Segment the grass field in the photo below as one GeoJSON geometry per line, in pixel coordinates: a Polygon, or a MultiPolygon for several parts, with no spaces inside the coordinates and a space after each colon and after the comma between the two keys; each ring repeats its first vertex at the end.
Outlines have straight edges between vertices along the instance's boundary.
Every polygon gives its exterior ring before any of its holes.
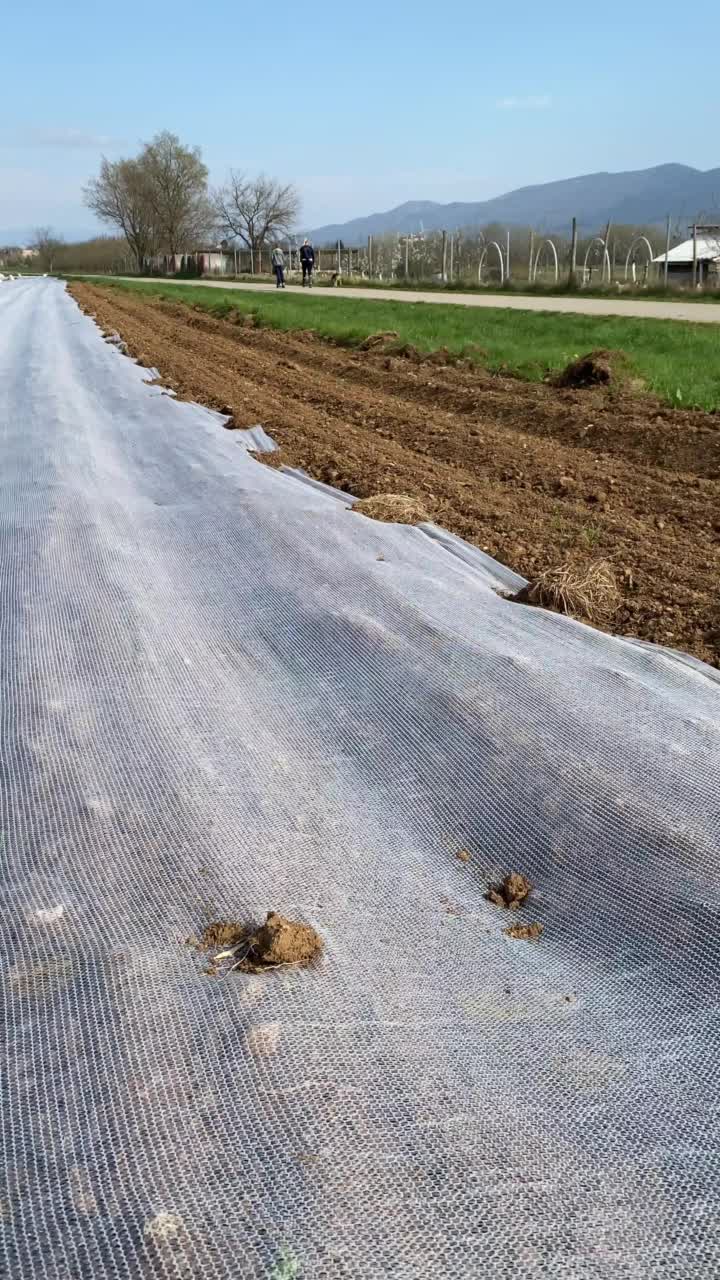
{"type": "Polygon", "coordinates": [[[399,344],[409,343],[425,352],[444,347],[453,353],[464,354],[491,370],[503,370],[537,381],[568,363],[574,357],[592,349],[605,348],[624,353],[631,377],[639,378],[649,390],[678,407],[720,408],[720,334],[715,326],[678,321],[529,312],[498,309],[471,309],[450,305],[426,305],[278,293],[249,293],[158,282],[113,282],[99,277],[95,283],[200,307],[221,316],[235,310],[255,316],[258,323],[283,330],[309,329],[340,342],[354,344],[379,331],[396,331],[399,344]]]}

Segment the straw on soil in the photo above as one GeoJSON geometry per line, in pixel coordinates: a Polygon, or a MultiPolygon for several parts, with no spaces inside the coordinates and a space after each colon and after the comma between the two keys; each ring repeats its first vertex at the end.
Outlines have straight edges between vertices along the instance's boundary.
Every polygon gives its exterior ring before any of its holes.
{"type": "Polygon", "coordinates": [[[591,622],[608,621],[617,611],[621,602],[621,596],[612,566],[602,559],[588,562],[570,562],[545,570],[512,598],[514,602],[542,607],[552,611],[581,618],[591,622]]]}
{"type": "Polygon", "coordinates": [[[430,517],[417,498],[404,494],[379,494],[357,501],[350,510],[379,521],[412,525],[430,520],[430,517]]]}

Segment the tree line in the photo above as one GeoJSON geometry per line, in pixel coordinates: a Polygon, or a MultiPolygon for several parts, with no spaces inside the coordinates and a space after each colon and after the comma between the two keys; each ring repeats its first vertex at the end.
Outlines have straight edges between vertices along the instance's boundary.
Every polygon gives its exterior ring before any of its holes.
{"type": "Polygon", "coordinates": [[[289,234],[300,215],[300,199],[295,187],[261,175],[252,178],[232,169],[225,185],[212,191],[208,185],[208,172],[199,147],[185,146],[176,135],[164,130],[142,146],[138,156],[111,161],[103,157],[99,173],[84,189],[84,201],[101,222],[118,230],[126,241],[139,273],[157,255],[179,255],[205,245],[209,240],[239,242],[253,253],[289,234]]]}
{"type": "MultiPolygon", "coordinates": [[[[209,247],[243,248],[249,252],[250,270],[255,273],[261,252],[291,236],[300,216],[300,200],[296,187],[262,175],[251,177],[232,169],[225,184],[212,190],[200,148],[186,145],[174,134],[164,130],[142,146],[137,155],[112,161],[103,157],[99,173],[84,188],[85,205],[115,234],[68,247],[48,228],[38,228],[32,241],[40,270],[126,271],[128,255],[140,275],[159,257],[176,257],[209,247]]],[[[528,228],[491,225],[456,231],[449,238],[438,232],[405,236],[389,234],[375,238],[371,253],[363,246],[340,246],[358,251],[351,261],[360,274],[399,279],[428,280],[437,277],[477,282],[480,259],[486,245],[482,278],[492,283],[501,274],[497,244],[507,265],[508,234],[512,275],[519,279],[531,274],[529,242],[533,238],[540,280],[552,266],[549,247],[528,228]]],[[[657,228],[613,227],[610,249],[612,274],[622,268],[628,248],[642,231],[657,253],[663,249],[657,228]]],[[[589,265],[594,271],[602,261],[603,247],[582,236],[577,248],[580,263],[590,245],[589,265]]],[[[563,267],[569,262],[570,236],[553,235],[554,248],[563,267]]]]}

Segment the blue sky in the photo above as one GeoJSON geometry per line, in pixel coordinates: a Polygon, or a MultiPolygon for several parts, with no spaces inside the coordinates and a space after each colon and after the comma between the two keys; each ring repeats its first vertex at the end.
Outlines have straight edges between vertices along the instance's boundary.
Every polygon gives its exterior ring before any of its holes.
{"type": "Polygon", "coordinates": [[[631,5],[611,0],[592,13],[564,0],[547,7],[525,0],[487,10],[472,0],[412,4],[374,0],[351,7],[336,4],[247,6],[211,0],[206,4],[149,0],[117,6],[73,0],[63,5],[36,0],[30,10],[15,4],[3,19],[0,89],[0,232],[47,223],[69,235],[95,226],[81,202],[81,185],[96,171],[102,152],[113,158],[132,151],[163,127],[200,146],[214,182],[221,182],[229,166],[295,181],[303,197],[303,223],[307,227],[391,207],[407,199],[483,199],[518,186],[607,169],[640,168],[672,160],[712,168],[720,161],[704,122],[717,116],[720,93],[710,62],[683,44],[683,22],[667,0],[631,5]]]}

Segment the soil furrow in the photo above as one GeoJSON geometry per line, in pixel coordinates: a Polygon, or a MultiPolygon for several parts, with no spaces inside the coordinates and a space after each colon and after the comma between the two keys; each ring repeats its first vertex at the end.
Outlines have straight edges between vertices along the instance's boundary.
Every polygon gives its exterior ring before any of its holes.
{"type": "Polygon", "coordinates": [[[304,333],[289,334],[251,327],[238,313],[224,320],[179,304],[152,300],[116,289],[77,284],[70,291],[105,331],[118,330],[136,359],[158,368],[164,381],[180,395],[232,413],[237,427],[260,421],[281,446],[288,462],[362,498],[381,492],[403,492],[419,497],[437,521],[529,577],[571,554],[611,559],[623,586],[624,600],[613,629],[689,651],[720,665],[720,606],[716,587],[720,570],[720,424],[714,415],[672,411],[649,399],[610,391],[571,392],[494,375],[466,364],[446,365],[374,351],[351,351],[304,333]]]}

